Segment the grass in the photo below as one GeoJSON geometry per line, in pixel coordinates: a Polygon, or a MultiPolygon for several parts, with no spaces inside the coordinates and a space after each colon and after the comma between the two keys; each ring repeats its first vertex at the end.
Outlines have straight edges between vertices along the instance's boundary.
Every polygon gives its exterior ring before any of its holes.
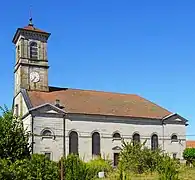
{"type": "MultiPolygon", "coordinates": [[[[195,180],[195,167],[193,168],[192,168],[185,166],[181,166],[179,173],[179,179],[182,180],[195,180]]],[[[154,173],[152,174],[148,173],[150,174],[135,175],[137,174],[131,174],[128,180],[158,180],[158,174],[154,173]]],[[[116,173],[113,173],[109,175],[110,176],[101,180],[118,180],[120,179],[116,178],[116,173]]]]}
{"type": "Polygon", "coordinates": [[[195,180],[195,167],[193,168],[188,167],[184,166],[185,167],[182,167],[180,171],[179,178],[182,180],[195,180]]]}

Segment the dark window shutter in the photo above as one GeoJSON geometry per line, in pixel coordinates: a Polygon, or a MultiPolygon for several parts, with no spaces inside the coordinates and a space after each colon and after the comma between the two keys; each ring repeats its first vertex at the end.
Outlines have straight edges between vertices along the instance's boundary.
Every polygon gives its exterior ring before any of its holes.
{"type": "Polygon", "coordinates": [[[133,145],[135,145],[135,144],[140,142],[140,135],[137,133],[136,132],[133,136],[133,145]]]}
{"type": "Polygon", "coordinates": [[[119,153],[114,153],[114,166],[117,166],[119,161],[119,153]]]}
{"type": "Polygon", "coordinates": [[[69,136],[69,154],[73,153],[74,154],[78,154],[78,136],[77,132],[73,131],[72,131],[69,136]]]}
{"type": "Polygon", "coordinates": [[[158,147],[158,136],[155,134],[154,134],[151,139],[151,148],[152,150],[156,150],[158,147]]]}
{"type": "Polygon", "coordinates": [[[38,50],[37,43],[36,42],[32,42],[30,45],[30,58],[32,58],[37,59],[38,57],[38,50]]]}
{"type": "Polygon", "coordinates": [[[100,134],[98,132],[94,132],[92,136],[92,154],[95,155],[100,155],[100,134]]]}

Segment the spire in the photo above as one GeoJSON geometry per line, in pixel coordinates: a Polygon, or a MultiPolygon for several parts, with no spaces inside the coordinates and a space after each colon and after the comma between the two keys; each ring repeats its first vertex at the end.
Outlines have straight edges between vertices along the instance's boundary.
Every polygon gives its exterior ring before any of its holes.
{"type": "Polygon", "coordinates": [[[30,15],[29,24],[27,25],[32,26],[33,26],[32,18],[32,14],[31,7],[30,8],[29,17],[30,15]]]}

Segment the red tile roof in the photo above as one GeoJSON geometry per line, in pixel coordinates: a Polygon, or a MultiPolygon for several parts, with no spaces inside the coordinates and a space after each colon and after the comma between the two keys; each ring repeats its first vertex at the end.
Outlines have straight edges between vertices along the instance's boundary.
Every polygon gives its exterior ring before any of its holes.
{"type": "Polygon", "coordinates": [[[186,142],[186,148],[195,148],[195,140],[189,140],[187,141],[186,142]]]}
{"type": "Polygon", "coordinates": [[[29,24],[29,25],[22,28],[18,28],[13,38],[12,42],[15,44],[16,43],[20,33],[21,33],[21,30],[25,30],[33,32],[41,33],[44,34],[48,39],[50,35],[50,33],[46,32],[35,27],[31,24],[29,24]]]}
{"type": "Polygon", "coordinates": [[[160,119],[168,115],[172,114],[172,113],[161,107],[137,95],[131,94],[123,94],[107,92],[96,91],[88,90],[70,89],[66,89],[62,89],[50,90],[50,92],[28,91],[28,94],[33,107],[35,107],[45,103],[55,104],[56,99],[60,99],[60,104],[64,106],[65,111],[71,113],[97,114],[102,115],[112,115],[116,116],[137,117],[157,119],[160,119]]]}
{"type": "Polygon", "coordinates": [[[37,28],[32,25],[27,25],[29,26],[26,26],[20,29],[28,30],[33,31],[34,31],[42,33],[48,33],[44,31],[37,28]]]}

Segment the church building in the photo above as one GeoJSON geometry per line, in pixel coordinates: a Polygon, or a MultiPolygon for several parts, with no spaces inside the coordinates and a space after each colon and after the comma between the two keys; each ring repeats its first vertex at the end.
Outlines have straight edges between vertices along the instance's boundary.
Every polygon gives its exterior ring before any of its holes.
{"type": "Polygon", "coordinates": [[[47,42],[51,34],[35,27],[32,23],[32,18],[28,25],[22,28],[18,28],[13,38],[13,42],[15,46],[16,59],[14,68],[15,86],[13,105],[15,114],[22,117],[24,127],[30,134],[29,142],[32,148],[32,153],[41,153],[47,155],[51,160],[58,161],[62,156],[66,156],[71,153],[77,153],[83,160],[88,161],[98,155],[109,158],[113,163],[113,165],[117,165],[118,156],[121,149],[121,144],[122,140],[129,141],[146,142],[146,146],[152,149],[161,148],[164,152],[169,153],[171,157],[182,159],[182,153],[185,148],[186,140],[186,132],[187,120],[176,113],[171,112],[146,99],[135,94],[126,94],[77,89],[49,86],[48,75],[49,64],[47,54],[47,42]]]}

